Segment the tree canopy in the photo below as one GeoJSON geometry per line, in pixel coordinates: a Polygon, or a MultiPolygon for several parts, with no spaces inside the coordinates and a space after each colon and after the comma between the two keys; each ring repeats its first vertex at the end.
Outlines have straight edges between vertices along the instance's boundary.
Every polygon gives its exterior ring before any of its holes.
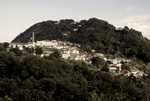
{"type": "Polygon", "coordinates": [[[122,57],[123,56],[124,56],[128,58],[133,58],[135,57],[144,61],[145,62],[149,62],[150,60],[150,41],[146,38],[142,36],[142,33],[133,29],[129,29],[126,25],[124,28],[116,28],[112,25],[105,21],[97,19],[98,18],[92,18],[88,20],[82,20],[79,22],[75,22],[74,20],[70,19],[66,19],[58,21],[46,21],[38,23],[32,26],[24,32],[17,36],[13,41],[14,42],[28,42],[32,35],[32,32],[35,32],[35,40],[56,40],[67,41],[80,44],[82,49],[90,53],[92,49],[96,50],[96,52],[101,52],[105,54],[112,54],[114,55],[120,53],[122,57]]]}
{"type": "MultiPolygon", "coordinates": [[[[31,55],[18,55],[13,52],[0,51],[0,100],[5,101],[100,101],[149,101],[150,99],[149,95],[150,79],[148,78],[142,79],[139,81],[132,77],[127,78],[123,76],[115,76],[108,72],[104,67],[102,71],[99,69],[95,69],[95,66],[91,64],[87,64],[80,61],[65,60],[60,57],[58,51],[51,54],[51,58],[42,58],[31,55]]],[[[99,65],[103,65],[103,63],[100,59],[101,64],[99,65]]]]}

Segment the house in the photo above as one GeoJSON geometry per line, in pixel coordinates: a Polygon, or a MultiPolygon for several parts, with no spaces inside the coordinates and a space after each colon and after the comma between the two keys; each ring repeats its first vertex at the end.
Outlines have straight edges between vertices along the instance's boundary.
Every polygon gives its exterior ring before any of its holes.
{"type": "Polygon", "coordinates": [[[119,67],[121,68],[122,64],[120,63],[119,63],[115,65],[119,67]]]}
{"type": "Polygon", "coordinates": [[[78,60],[84,60],[85,61],[86,60],[85,55],[86,54],[80,54],[78,55],[77,55],[75,59],[78,60]]]}
{"type": "Polygon", "coordinates": [[[110,65],[109,67],[109,71],[115,73],[116,73],[116,71],[118,67],[115,65],[110,65]]]}
{"type": "Polygon", "coordinates": [[[72,60],[78,60],[76,56],[71,56],[67,59],[72,60]]]}
{"type": "Polygon", "coordinates": [[[129,63],[130,61],[131,63],[131,59],[127,59],[127,57],[124,61],[129,63]]]}
{"type": "Polygon", "coordinates": [[[50,53],[45,52],[41,54],[40,57],[49,56],[50,53]]]}
{"type": "Polygon", "coordinates": [[[80,47],[80,44],[75,44],[76,47],[80,47]]]}
{"type": "Polygon", "coordinates": [[[28,52],[24,49],[22,49],[21,51],[22,53],[26,53],[28,52]]]}
{"type": "Polygon", "coordinates": [[[62,58],[67,59],[70,57],[70,54],[62,54],[62,58]]]}
{"type": "Polygon", "coordinates": [[[90,51],[94,53],[95,51],[96,50],[92,50],[90,51]]]}
{"type": "Polygon", "coordinates": [[[79,54],[79,51],[76,49],[71,49],[70,52],[72,54],[79,54]]]}
{"type": "Polygon", "coordinates": [[[95,53],[95,57],[104,57],[104,54],[102,53],[95,53]]]}
{"type": "Polygon", "coordinates": [[[36,44],[37,46],[41,46],[54,45],[58,45],[57,41],[55,40],[50,40],[52,41],[48,40],[43,40],[41,41],[37,41],[36,44]]]}
{"type": "Polygon", "coordinates": [[[54,48],[54,45],[45,45],[42,47],[49,48],[54,48]]]}
{"type": "Polygon", "coordinates": [[[36,44],[38,46],[43,47],[44,43],[43,41],[37,41],[36,44]]]}
{"type": "Polygon", "coordinates": [[[72,30],[77,31],[79,30],[76,28],[72,30]]]}
{"type": "Polygon", "coordinates": [[[7,52],[9,52],[10,48],[6,48],[7,52]]]}
{"type": "Polygon", "coordinates": [[[112,60],[113,65],[114,64],[117,64],[123,61],[125,59],[121,58],[116,58],[112,60]]]}
{"type": "Polygon", "coordinates": [[[118,71],[118,72],[121,71],[121,67],[117,66],[119,65],[114,64],[110,64],[109,67],[109,71],[115,73],[118,71]]]}
{"type": "Polygon", "coordinates": [[[106,61],[107,61],[107,59],[104,55],[104,57],[99,57],[102,59],[106,61]]]}
{"type": "Polygon", "coordinates": [[[126,76],[130,76],[131,74],[128,70],[124,69],[120,71],[120,74],[126,76]]]}
{"type": "Polygon", "coordinates": [[[24,46],[30,48],[31,48],[35,45],[35,41],[34,43],[32,42],[27,42],[29,43],[25,43],[24,46]]]}
{"type": "Polygon", "coordinates": [[[19,48],[21,51],[23,49],[24,43],[19,43],[14,42],[10,43],[10,46],[9,47],[15,48],[19,48]]]}
{"type": "Polygon", "coordinates": [[[64,47],[60,45],[54,45],[55,46],[52,48],[61,49],[64,47]]]}
{"type": "Polygon", "coordinates": [[[132,70],[131,73],[134,75],[132,76],[139,77],[143,77],[144,76],[144,72],[140,71],[137,69],[136,70],[132,70]]]}

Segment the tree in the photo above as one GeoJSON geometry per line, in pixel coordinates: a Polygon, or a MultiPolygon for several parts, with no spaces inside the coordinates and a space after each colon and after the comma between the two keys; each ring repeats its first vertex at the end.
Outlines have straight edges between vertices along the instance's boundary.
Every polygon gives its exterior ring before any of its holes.
{"type": "Polygon", "coordinates": [[[17,56],[21,56],[22,54],[22,52],[17,48],[12,48],[8,51],[10,52],[14,52],[17,56]]]}
{"type": "Polygon", "coordinates": [[[4,49],[3,45],[0,45],[0,51],[5,51],[5,47],[4,49]]]}
{"type": "Polygon", "coordinates": [[[108,66],[103,66],[101,70],[106,72],[110,71],[109,70],[108,66]]]}
{"type": "Polygon", "coordinates": [[[43,52],[42,48],[38,47],[37,46],[35,50],[36,56],[40,56],[43,52]]]}
{"type": "Polygon", "coordinates": [[[9,47],[9,43],[8,42],[4,42],[3,45],[5,49],[9,47]]]}
{"type": "Polygon", "coordinates": [[[8,97],[6,94],[4,98],[1,98],[0,96],[0,101],[13,101],[13,99],[9,97],[8,97]]]}
{"type": "Polygon", "coordinates": [[[131,71],[131,65],[130,65],[126,63],[124,63],[121,67],[123,68],[121,69],[127,69],[125,70],[131,71]]]}
{"type": "Polygon", "coordinates": [[[56,59],[57,59],[61,58],[61,54],[58,50],[54,50],[54,53],[50,54],[51,55],[47,58],[49,59],[53,59],[51,60],[56,59]]]}
{"type": "Polygon", "coordinates": [[[106,62],[102,59],[98,57],[93,57],[91,60],[93,65],[94,65],[98,68],[105,66],[106,66],[106,62]]]}
{"type": "Polygon", "coordinates": [[[31,54],[33,54],[34,49],[32,48],[27,47],[23,46],[23,47],[26,52],[26,53],[31,54]]]}

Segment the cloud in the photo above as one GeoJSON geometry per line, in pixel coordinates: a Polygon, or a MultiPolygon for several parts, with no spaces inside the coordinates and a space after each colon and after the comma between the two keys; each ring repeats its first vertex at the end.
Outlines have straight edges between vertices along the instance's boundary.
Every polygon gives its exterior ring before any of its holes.
{"type": "Polygon", "coordinates": [[[135,22],[139,21],[137,22],[141,21],[150,20],[150,15],[139,15],[137,16],[130,16],[124,19],[117,22],[115,23],[117,24],[126,23],[135,22]]]}
{"type": "Polygon", "coordinates": [[[115,23],[116,26],[121,26],[121,27],[125,26],[129,26],[127,27],[132,28],[141,32],[142,32],[143,36],[145,36],[150,39],[150,14],[148,15],[142,15],[134,16],[130,16],[115,23]]]}
{"type": "Polygon", "coordinates": [[[142,32],[143,36],[145,36],[150,39],[150,23],[146,23],[141,21],[142,22],[136,22],[128,23],[128,25],[126,25],[130,28],[133,28],[134,29],[142,32]]]}

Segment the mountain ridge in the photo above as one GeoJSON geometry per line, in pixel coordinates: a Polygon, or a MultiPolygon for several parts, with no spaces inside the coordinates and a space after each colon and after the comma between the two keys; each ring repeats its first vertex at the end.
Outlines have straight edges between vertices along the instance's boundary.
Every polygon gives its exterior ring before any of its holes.
{"type": "Polygon", "coordinates": [[[133,29],[129,29],[126,25],[124,28],[117,28],[106,21],[101,20],[96,18],[91,18],[88,20],[82,20],[79,22],[75,22],[75,21],[71,19],[67,19],[58,21],[51,21],[51,20],[38,23],[32,26],[22,33],[15,38],[12,42],[27,42],[29,41],[31,37],[33,32],[35,33],[35,41],[44,40],[55,40],[68,41],[74,43],[80,44],[83,50],[88,51],[86,52],[91,52],[92,49],[96,50],[97,52],[101,52],[107,54],[112,54],[114,55],[120,53],[126,57],[133,58],[135,57],[144,61],[145,62],[149,62],[150,60],[150,41],[146,38],[143,37],[142,33],[133,29]]]}

